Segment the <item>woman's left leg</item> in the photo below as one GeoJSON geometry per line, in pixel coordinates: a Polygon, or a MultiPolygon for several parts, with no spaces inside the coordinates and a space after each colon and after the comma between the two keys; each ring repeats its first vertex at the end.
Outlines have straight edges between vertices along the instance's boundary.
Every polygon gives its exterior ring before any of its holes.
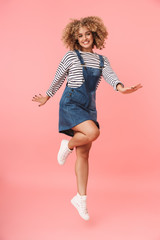
{"type": "Polygon", "coordinates": [[[75,171],[77,182],[77,190],[80,195],[86,195],[87,191],[88,176],[89,170],[89,160],[88,162],[89,156],[89,152],[92,144],[91,142],[85,145],[79,146],[76,147],[76,155],[77,157],[75,165],[75,171]]]}
{"type": "Polygon", "coordinates": [[[77,195],[72,198],[71,202],[78,211],[81,217],[85,220],[89,220],[90,216],[89,216],[87,208],[87,204],[86,199],[87,201],[87,194],[86,196],[87,190],[88,175],[89,169],[89,165],[88,161],[90,148],[91,148],[92,142],[90,142],[90,143],[76,147],[76,153],[77,157],[75,165],[75,170],[77,181],[77,195]]]}

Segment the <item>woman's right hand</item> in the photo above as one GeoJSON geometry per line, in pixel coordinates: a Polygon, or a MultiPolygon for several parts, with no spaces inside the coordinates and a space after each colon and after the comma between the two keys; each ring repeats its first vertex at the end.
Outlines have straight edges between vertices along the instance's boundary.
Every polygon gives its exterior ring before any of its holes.
{"type": "Polygon", "coordinates": [[[40,94],[37,96],[36,94],[32,99],[32,101],[38,102],[41,104],[37,106],[39,106],[39,107],[43,105],[48,101],[50,97],[47,95],[45,97],[40,94]]]}

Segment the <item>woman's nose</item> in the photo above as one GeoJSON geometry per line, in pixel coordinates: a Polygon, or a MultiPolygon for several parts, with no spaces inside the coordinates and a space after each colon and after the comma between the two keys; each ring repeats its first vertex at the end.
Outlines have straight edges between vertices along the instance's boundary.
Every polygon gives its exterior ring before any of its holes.
{"type": "Polygon", "coordinates": [[[86,36],[84,35],[83,37],[83,41],[85,41],[86,40],[86,36]]]}

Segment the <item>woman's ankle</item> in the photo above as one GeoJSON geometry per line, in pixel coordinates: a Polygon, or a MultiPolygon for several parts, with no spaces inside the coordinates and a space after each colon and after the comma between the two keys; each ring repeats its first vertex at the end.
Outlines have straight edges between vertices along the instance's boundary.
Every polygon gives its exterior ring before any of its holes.
{"type": "Polygon", "coordinates": [[[86,192],[81,192],[83,193],[77,192],[77,195],[83,197],[81,196],[86,196],[87,195],[86,192]]]}

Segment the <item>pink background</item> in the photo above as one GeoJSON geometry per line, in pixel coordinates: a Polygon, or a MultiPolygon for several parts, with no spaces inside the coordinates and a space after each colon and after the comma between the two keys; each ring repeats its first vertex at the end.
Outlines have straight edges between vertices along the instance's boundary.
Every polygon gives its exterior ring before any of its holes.
{"type": "Polygon", "coordinates": [[[160,240],[160,149],[159,142],[160,130],[159,126],[160,120],[160,82],[159,65],[160,53],[159,49],[160,37],[160,0],[105,0],[94,2],[90,0],[86,1],[60,0],[56,2],[49,0],[0,0],[0,56],[1,104],[1,161],[0,170],[1,190],[0,207],[1,213],[0,240],[24,240],[78,239],[140,240],[160,240]],[[59,166],[56,159],[61,139],[66,137],[58,132],[58,104],[64,88],[65,84],[45,106],[39,108],[37,103],[31,101],[32,97],[39,93],[44,94],[52,82],[57,66],[67,50],[60,41],[62,30],[71,18],[77,18],[96,15],[101,17],[107,27],[109,34],[105,49],[97,52],[108,57],[114,70],[126,87],[141,83],[144,87],[132,94],[124,95],[116,91],[103,80],[100,85],[97,94],[98,119],[101,127],[101,136],[93,145],[90,156],[90,174],[88,186],[88,208],[92,219],[87,222],[83,221],[70,203],[70,199],[76,194],[76,181],[74,171],[75,151],[63,167],[59,166]]]}

